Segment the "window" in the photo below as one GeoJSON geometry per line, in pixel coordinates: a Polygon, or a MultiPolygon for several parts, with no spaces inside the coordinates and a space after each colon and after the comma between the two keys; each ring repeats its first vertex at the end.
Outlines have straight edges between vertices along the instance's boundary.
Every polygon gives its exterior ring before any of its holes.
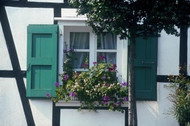
{"type": "MultiPolygon", "coordinates": [[[[123,43],[127,43],[127,41],[120,40],[117,36],[111,33],[108,33],[99,35],[95,35],[95,33],[93,33],[91,28],[86,26],[65,26],[64,29],[64,45],[63,43],[64,49],[70,50],[68,49],[72,48],[74,49],[74,50],[76,58],[77,56],[77,60],[74,64],[75,71],[84,71],[87,69],[83,69],[83,64],[86,63],[88,64],[88,68],[92,67],[93,66],[93,62],[100,62],[100,58],[104,58],[103,62],[108,62],[117,65],[118,73],[117,75],[120,81],[126,81],[126,71],[122,71],[123,64],[127,64],[126,60],[127,58],[122,56],[123,47],[124,49],[123,43]]],[[[63,57],[63,62],[64,60],[64,55],[59,58],[63,57]]]]}

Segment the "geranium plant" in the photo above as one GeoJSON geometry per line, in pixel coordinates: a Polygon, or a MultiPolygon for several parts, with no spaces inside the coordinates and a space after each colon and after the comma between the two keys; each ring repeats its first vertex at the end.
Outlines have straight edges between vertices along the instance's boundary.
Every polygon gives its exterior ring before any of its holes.
{"type": "MultiPolygon", "coordinates": [[[[56,97],[51,99],[55,102],[59,102],[57,101],[65,99],[67,103],[68,102],[74,98],[75,98],[81,102],[81,105],[79,109],[86,107],[91,110],[96,110],[96,107],[108,107],[110,111],[111,110],[115,110],[123,112],[123,110],[121,107],[122,104],[127,101],[127,82],[119,83],[116,76],[117,72],[116,68],[116,64],[107,63],[99,62],[100,63],[94,62],[93,64],[95,65],[91,68],[87,70],[89,71],[79,72],[73,71],[73,62],[76,60],[73,49],[69,50],[71,51],[64,51],[66,58],[65,62],[64,63],[64,70],[62,76],[63,85],[62,83],[61,85],[55,82],[56,90],[56,97]]],[[[84,69],[85,69],[89,66],[87,62],[83,64],[84,69]]],[[[102,60],[103,61],[106,57],[102,55],[100,57],[100,61],[102,60]]]]}

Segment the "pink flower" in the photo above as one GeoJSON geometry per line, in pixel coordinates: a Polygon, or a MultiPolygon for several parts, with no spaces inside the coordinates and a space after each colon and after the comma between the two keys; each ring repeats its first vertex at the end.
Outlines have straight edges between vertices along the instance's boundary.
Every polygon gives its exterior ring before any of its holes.
{"type": "Polygon", "coordinates": [[[113,68],[115,68],[116,70],[117,65],[115,64],[113,64],[113,68]]]}
{"type": "Polygon", "coordinates": [[[88,64],[84,63],[82,67],[84,68],[88,67],[88,64]]]}
{"type": "Polygon", "coordinates": [[[112,72],[113,70],[113,68],[108,68],[109,72],[112,72]]]}
{"type": "Polygon", "coordinates": [[[103,55],[100,55],[100,59],[103,60],[107,58],[103,55]]]}
{"type": "Polygon", "coordinates": [[[96,63],[98,62],[93,62],[94,65],[98,64],[96,63]]]}
{"type": "Polygon", "coordinates": [[[46,93],[46,97],[50,98],[52,96],[48,93],[46,93]]]}
{"type": "Polygon", "coordinates": [[[117,65],[116,64],[112,64],[114,65],[110,68],[108,68],[109,72],[116,72],[116,69],[117,65]]]}

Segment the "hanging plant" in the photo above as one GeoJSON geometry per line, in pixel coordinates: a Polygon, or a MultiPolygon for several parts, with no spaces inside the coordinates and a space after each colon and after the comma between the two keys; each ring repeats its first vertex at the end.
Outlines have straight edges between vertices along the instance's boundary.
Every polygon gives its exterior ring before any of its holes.
{"type": "MultiPolygon", "coordinates": [[[[71,101],[72,99],[76,99],[81,102],[81,105],[79,109],[86,107],[90,110],[96,110],[96,107],[108,107],[109,109],[110,110],[123,112],[123,110],[121,106],[123,103],[127,101],[127,82],[119,83],[116,76],[117,72],[116,68],[116,64],[107,63],[103,63],[103,61],[106,57],[102,55],[100,56],[100,60],[103,60],[100,63],[94,62],[94,66],[87,71],[81,72],[74,72],[73,69],[73,62],[76,60],[73,49],[72,49],[69,51],[64,50],[65,55],[66,59],[64,63],[64,70],[62,76],[62,80],[63,84],[61,84],[55,83],[56,89],[56,97],[51,99],[55,102],[57,102],[60,100],[64,100],[67,102],[71,101]]],[[[87,62],[83,64],[83,68],[87,70],[88,64],[87,62]]]]}

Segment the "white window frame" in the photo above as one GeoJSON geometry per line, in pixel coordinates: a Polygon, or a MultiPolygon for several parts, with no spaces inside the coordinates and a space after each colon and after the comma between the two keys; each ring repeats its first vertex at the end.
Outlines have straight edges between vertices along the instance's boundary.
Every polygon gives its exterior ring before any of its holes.
{"type": "MultiPolygon", "coordinates": [[[[93,62],[96,62],[97,60],[97,52],[116,52],[116,62],[118,74],[117,75],[119,81],[122,82],[126,82],[127,80],[127,59],[128,53],[127,55],[128,45],[127,40],[121,40],[118,35],[117,38],[117,49],[97,49],[97,42],[94,42],[97,40],[97,36],[92,32],[92,28],[88,26],[87,25],[85,22],[87,19],[88,18],[80,17],[73,17],[71,18],[67,17],[64,17],[60,18],[56,18],[54,19],[58,21],[59,29],[59,65],[58,67],[60,76],[63,72],[63,61],[64,63],[63,54],[64,44],[65,40],[66,42],[69,46],[69,37],[68,33],[65,32],[65,30],[68,30],[70,32],[89,32],[90,34],[90,41],[89,45],[90,49],[88,50],[95,52],[93,53],[89,53],[89,68],[93,66],[93,62]]],[[[89,51],[87,50],[77,50],[77,49],[74,51],[89,51]]],[[[61,77],[59,77],[59,82],[61,82],[61,77]]],[[[80,70],[81,72],[81,69],[80,70]]]]}

